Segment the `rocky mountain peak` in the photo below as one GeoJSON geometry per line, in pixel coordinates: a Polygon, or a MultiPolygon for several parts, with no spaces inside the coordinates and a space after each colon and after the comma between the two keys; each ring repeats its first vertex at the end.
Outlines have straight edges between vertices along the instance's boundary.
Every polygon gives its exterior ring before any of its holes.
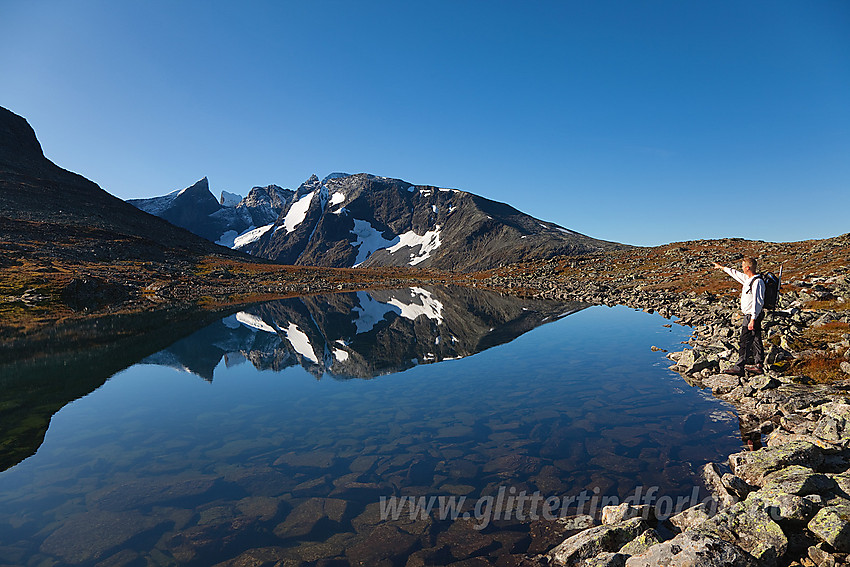
{"type": "Polygon", "coordinates": [[[33,129],[23,117],[17,115],[5,108],[0,107],[0,166],[17,166],[43,160],[45,159],[43,153],[42,148],[33,129]]]}

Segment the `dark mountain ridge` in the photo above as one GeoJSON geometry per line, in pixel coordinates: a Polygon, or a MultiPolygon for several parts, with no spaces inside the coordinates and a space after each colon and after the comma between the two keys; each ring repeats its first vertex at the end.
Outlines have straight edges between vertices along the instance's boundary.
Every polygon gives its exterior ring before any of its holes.
{"type": "Polygon", "coordinates": [[[33,130],[25,119],[0,106],[0,239],[8,249],[27,250],[62,257],[98,259],[123,258],[151,259],[161,257],[165,249],[188,255],[211,253],[241,256],[233,251],[229,251],[155,216],[140,211],[135,207],[101,189],[97,184],[79,175],[63,169],[46,158],[33,130]]]}

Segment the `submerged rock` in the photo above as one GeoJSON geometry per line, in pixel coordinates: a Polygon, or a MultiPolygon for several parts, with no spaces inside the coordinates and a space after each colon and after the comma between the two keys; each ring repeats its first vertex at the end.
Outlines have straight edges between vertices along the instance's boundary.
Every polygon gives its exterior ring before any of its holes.
{"type": "Polygon", "coordinates": [[[108,511],[94,511],[78,514],[64,520],[61,526],[48,536],[41,545],[41,552],[58,557],[66,562],[74,564],[91,562],[105,557],[107,553],[118,548],[134,538],[149,532],[164,524],[163,520],[143,515],[134,511],[124,511],[120,513],[108,511]]]}

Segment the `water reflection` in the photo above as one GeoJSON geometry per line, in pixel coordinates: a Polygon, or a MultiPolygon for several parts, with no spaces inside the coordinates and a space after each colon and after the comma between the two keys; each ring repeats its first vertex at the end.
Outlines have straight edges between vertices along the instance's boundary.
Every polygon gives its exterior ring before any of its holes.
{"type": "Polygon", "coordinates": [[[256,369],[278,371],[298,365],[318,378],[326,374],[338,378],[366,378],[400,372],[418,365],[462,358],[510,341],[539,325],[557,320],[587,307],[584,303],[535,301],[465,288],[413,288],[284,299],[253,306],[223,319],[155,354],[143,359],[143,363],[167,366],[188,371],[212,382],[215,367],[223,360],[228,368],[249,361],[256,369]]]}
{"type": "MultiPolygon", "coordinates": [[[[690,495],[701,464],[721,459],[740,444],[732,408],[685,384],[649,346],[674,347],[686,332],[662,328],[661,318],[629,310],[521,300],[470,289],[415,289],[301,298],[253,306],[210,323],[120,371],[94,392],[57,412],[37,454],[0,475],[0,564],[65,565],[365,565],[448,564],[461,561],[507,565],[514,555],[545,552],[564,534],[550,523],[513,516],[498,518],[479,531],[480,522],[441,519],[438,512],[390,521],[381,516],[381,497],[465,497],[472,506],[483,498],[534,493],[566,500],[583,492],[626,498],[640,485],[672,498],[690,495]],[[400,371],[401,375],[372,380],[349,380],[400,371]]],[[[75,372],[104,373],[88,357],[75,372]]]]}

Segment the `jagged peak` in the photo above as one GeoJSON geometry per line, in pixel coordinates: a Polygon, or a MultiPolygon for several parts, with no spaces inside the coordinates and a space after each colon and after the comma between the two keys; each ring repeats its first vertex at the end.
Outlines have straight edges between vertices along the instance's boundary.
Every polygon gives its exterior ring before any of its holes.
{"type": "Polygon", "coordinates": [[[328,175],[322,180],[322,184],[326,184],[329,180],[349,177],[353,176],[351,174],[340,172],[335,172],[328,175]]]}

